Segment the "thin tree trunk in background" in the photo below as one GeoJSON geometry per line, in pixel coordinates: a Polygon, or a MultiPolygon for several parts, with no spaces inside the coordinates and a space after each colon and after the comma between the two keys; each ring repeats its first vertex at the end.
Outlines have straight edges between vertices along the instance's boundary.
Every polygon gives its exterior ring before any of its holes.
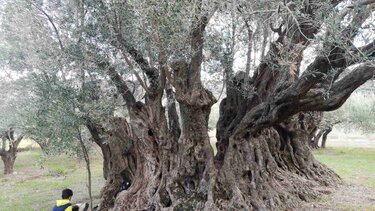
{"type": "Polygon", "coordinates": [[[326,148],[326,143],[328,134],[332,131],[332,127],[330,126],[328,126],[325,130],[325,131],[322,138],[321,148],[326,148]]]}
{"type": "Polygon", "coordinates": [[[318,134],[315,135],[310,145],[311,145],[312,148],[319,148],[319,141],[322,136],[324,133],[324,129],[320,129],[318,133],[318,134]]]}
{"type": "Polygon", "coordinates": [[[93,205],[92,190],[92,177],[91,173],[90,160],[88,152],[83,140],[82,136],[82,132],[80,128],[78,127],[77,126],[78,138],[80,142],[81,147],[84,159],[85,160],[88,177],[88,191],[90,203],[90,208],[93,209],[93,205]]]}

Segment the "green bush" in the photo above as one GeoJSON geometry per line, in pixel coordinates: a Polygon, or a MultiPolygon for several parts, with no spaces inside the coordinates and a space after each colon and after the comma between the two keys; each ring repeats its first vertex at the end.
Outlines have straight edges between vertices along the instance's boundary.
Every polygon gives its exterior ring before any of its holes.
{"type": "Polygon", "coordinates": [[[371,133],[375,132],[375,94],[373,93],[368,94],[358,93],[354,93],[345,103],[342,107],[337,110],[330,112],[326,112],[324,116],[325,121],[334,122],[341,122],[340,126],[344,127],[348,129],[350,128],[354,128],[354,130],[360,130],[364,133],[371,133]]]}

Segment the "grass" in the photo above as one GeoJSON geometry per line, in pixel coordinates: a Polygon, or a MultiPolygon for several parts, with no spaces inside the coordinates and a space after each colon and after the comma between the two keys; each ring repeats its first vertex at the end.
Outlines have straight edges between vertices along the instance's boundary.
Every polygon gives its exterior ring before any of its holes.
{"type": "MultiPolygon", "coordinates": [[[[60,198],[61,190],[65,188],[70,188],[74,191],[73,202],[88,201],[87,186],[87,174],[84,162],[79,161],[75,158],[71,158],[67,155],[51,157],[46,157],[44,162],[41,162],[42,154],[40,150],[32,150],[18,153],[15,165],[15,174],[8,176],[0,175],[0,190],[2,194],[0,194],[0,210],[8,211],[35,210],[51,210],[56,200],[60,198]]],[[[100,155],[91,156],[93,181],[93,196],[98,199],[101,187],[105,184],[102,175],[102,161],[100,155]]],[[[3,165],[0,163],[0,171],[2,172],[3,165]]]]}
{"type": "Polygon", "coordinates": [[[367,186],[375,189],[375,148],[329,148],[325,149],[321,149],[314,152],[315,157],[320,161],[324,163],[331,168],[343,178],[344,182],[367,186]]]}

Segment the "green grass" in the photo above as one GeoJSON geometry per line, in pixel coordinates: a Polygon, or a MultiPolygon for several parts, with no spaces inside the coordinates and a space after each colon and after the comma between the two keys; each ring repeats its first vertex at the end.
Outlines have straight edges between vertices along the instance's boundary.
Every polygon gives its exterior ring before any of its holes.
{"type": "Polygon", "coordinates": [[[328,148],[315,151],[314,154],[317,159],[325,164],[331,168],[342,177],[345,182],[362,185],[368,186],[375,189],[375,148],[328,148]]]}
{"type": "MultiPolygon", "coordinates": [[[[88,201],[87,186],[87,174],[84,161],[79,161],[75,158],[71,158],[67,155],[51,157],[46,157],[44,162],[41,162],[41,156],[42,154],[40,150],[19,152],[15,164],[15,174],[8,176],[0,175],[0,211],[47,210],[51,210],[56,200],[61,197],[61,190],[65,188],[70,188],[74,191],[73,202],[88,201]]],[[[104,184],[104,180],[102,176],[102,161],[100,155],[96,154],[91,156],[93,181],[93,193],[94,197],[98,198],[101,188],[104,184]]],[[[2,172],[4,166],[0,163],[0,171],[2,172]]]]}

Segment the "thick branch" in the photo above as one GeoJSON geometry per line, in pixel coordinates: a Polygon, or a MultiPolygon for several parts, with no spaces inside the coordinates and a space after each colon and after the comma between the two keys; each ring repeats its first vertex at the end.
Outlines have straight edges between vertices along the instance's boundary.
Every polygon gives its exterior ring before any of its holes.
{"type": "Polygon", "coordinates": [[[117,41],[122,52],[125,54],[125,52],[129,53],[130,55],[139,66],[144,73],[146,74],[151,84],[151,87],[155,88],[158,87],[158,76],[159,74],[157,69],[151,66],[150,65],[147,60],[143,57],[142,53],[140,52],[133,46],[125,40],[120,27],[121,22],[118,17],[115,17],[115,18],[117,22],[113,24],[113,21],[107,21],[111,23],[113,28],[116,35],[117,41]]]}
{"type": "Polygon", "coordinates": [[[118,91],[121,95],[126,103],[126,104],[129,110],[130,109],[135,105],[136,101],[133,95],[130,90],[126,84],[126,83],[122,78],[117,72],[114,67],[110,66],[108,69],[107,73],[110,77],[113,82],[114,82],[116,87],[118,91]]]}
{"type": "Polygon", "coordinates": [[[215,7],[213,11],[205,12],[204,11],[202,1],[200,1],[196,4],[198,5],[196,9],[197,15],[197,17],[193,17],[199,19],[197,20],[192,22],[191,39],[191,43],[192,56],[189,70],[192,75],[192,79],[196,82],[194,83],[200,83],[200,69],[202,61],[203,55],[204,32],[207,25],[216,8],[215,7]]]}
{"type": "Polygon", "coordinates": [[[300,99],[298,103],[300,111],[314,110],[317,111],[329,111],[334,110],[338,108],[345,102],[352,92],[368,80],[374,77],[375,71],[375,66],[372,64],[365,64],[357,68],[338,82],[334,83],[327,97],[322,93],[318,91],[310,91],[305,97],[300,99]]]}
{"type": "Polygon", "coordinates": [[[291,88],[280,94],[280,96],[274,100],[263,103],[257,106],[246,114],[234,134],[236,136],[242,136],[248,132],[253,133],[264,127],[271,126],[287,119],[299,112],[304,111],[328,111],[337,109],[342,105],[354,90],[374,76],[375,72],[375,68],[372,63],[362,65],[342,79],[332,85],[332,89],[329,91],[329,95],[328,99],[321,91],[311,90],[307,90],[315,85],[322,78],[318,76],[307,78],[301,78],[291,86],[297,89],[295,90],[291,88]],[[305,89],[304,86],[310,87],[305,89]]]}
{"type": "Polygon", "coordinates": [[[359,53],[366,56],[370,57],[371,56],[375,56],[375,40],[372,41],[372,42],[364,46],[357,48],[353,47],[353,53],[357,54],[359,53]]]}
{"type": "Polygon", "coordinates": [[[371,14],[371,10],[364,8],[366,9],[362,9],[356,14],[355,14],[350,24],[343,30],[342,35],[344,38],[345,39],[352,40],[357,34],[362,24],[371,14]]]}
{"type": "Polygon", "coordinates": [[[123,51],[121,51],[125,60],[128,65],[133,71],[133,72],[141,86],[145,89],[146,93],[151,94],[151,93],[147,86],[140,76],[139,75],[132,64],[129,60],[125,52],[123,51]]]}
{"type": "Polygon", "coordinates": [[[205,28],[208,22],[208,18],[204,16],[201,19],[196,25],[193,29],[192,32],[191,46],[193,55],[192,54],[191,65],[191,71],[194,72],[199,72],[200,70],[200,66],[202,62],[203,46],[204,39],[203,38],[205,28]]]}

